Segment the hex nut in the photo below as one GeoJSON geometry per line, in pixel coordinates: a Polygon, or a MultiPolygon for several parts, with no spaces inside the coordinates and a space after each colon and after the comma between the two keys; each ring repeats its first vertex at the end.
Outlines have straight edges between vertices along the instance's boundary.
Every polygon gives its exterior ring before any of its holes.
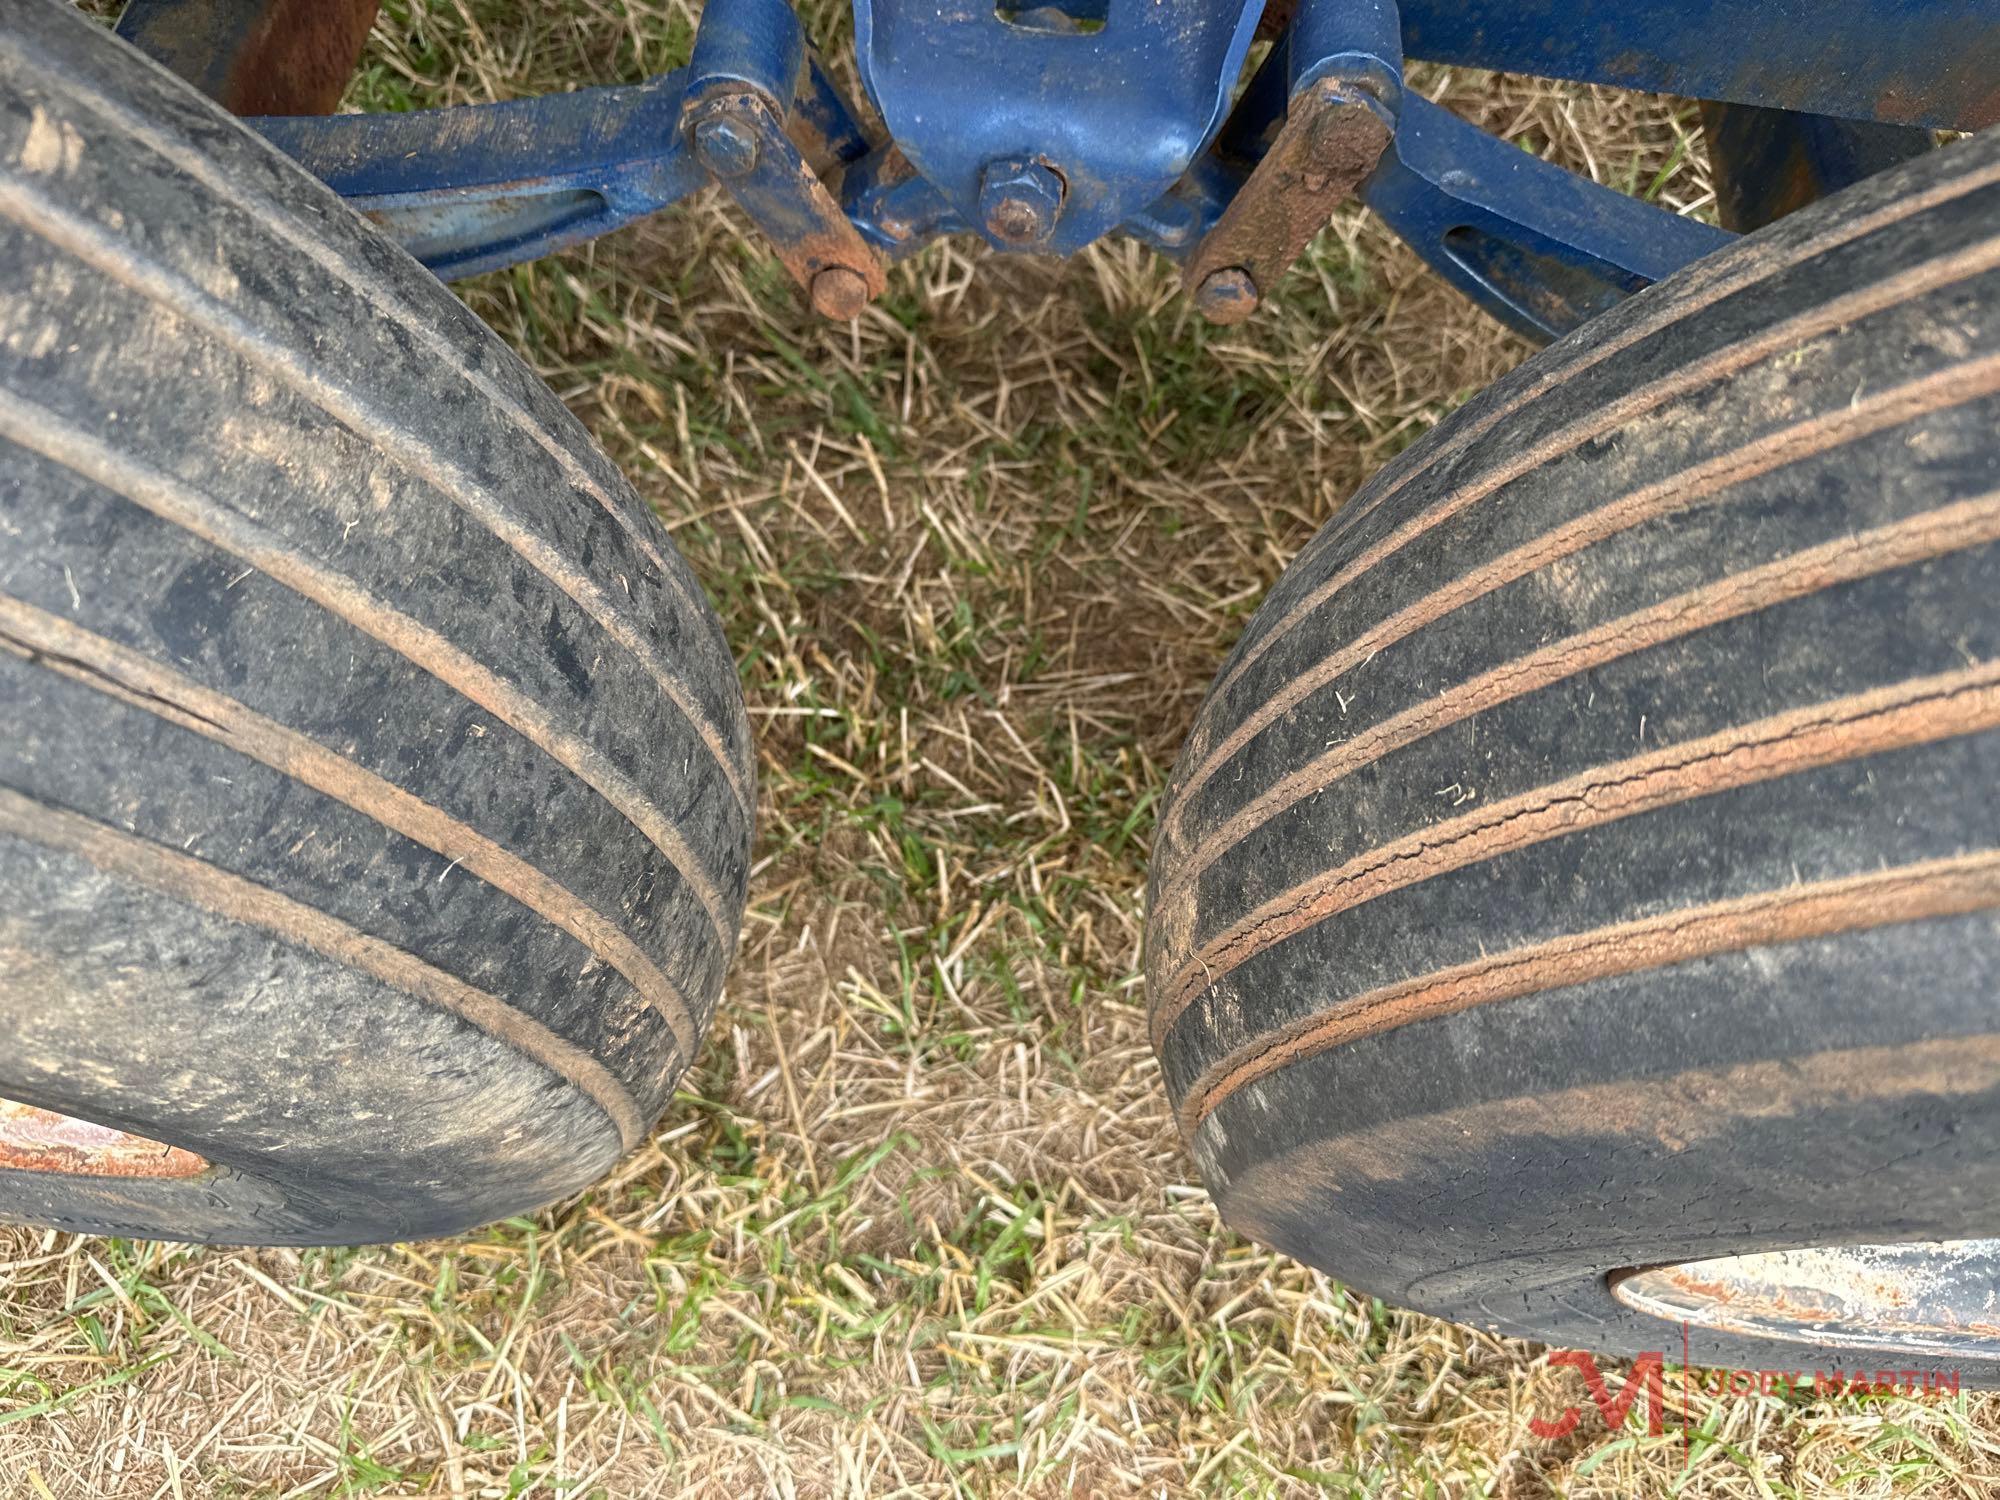
{"type": "Polygon", "coordinates": [[[754,170],[760,152],[755,132],[744,122],[724,114],[703,120],[693,128],[693,144],[696,156],[704,168],[717,178],[727,180],[741,178],[754,170]]]}
{"type": "Polygon", "coordinates": [[[989,163],[982,177],[978,204],[982,223],[993,238],[1008,248],[1028,248],[1049,239],[1061,211],[1065,192],[1065,181],[1055,170],[1040,162],[1011,159],[989,163]]]}

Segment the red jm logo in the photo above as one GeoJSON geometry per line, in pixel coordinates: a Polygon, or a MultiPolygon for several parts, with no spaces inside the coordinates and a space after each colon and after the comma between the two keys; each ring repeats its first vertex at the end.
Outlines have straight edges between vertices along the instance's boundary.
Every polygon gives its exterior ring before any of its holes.
{"type": "MultiPolygon", "coordinates": [[[[1633,1403],[1643,1388],[1647,1398],[1647,1428],[1650,1435],[1662,1435],[1664,1428],[1665,1406],[1662,1353],[1651,1352],[1636,1356],[1630,1373],[1615,1398],[1591,1354],[1580,1350],[1559,1350],[1550,1355],[1550,1365],[1574,1367],[1582,1374],[1590,1395],[1609,1430],[1616,1432],[1625,1422],[1633,1403]]],[[[1564,1438],[1574,1430],[1582,1415],[1579,1408],[1571,1405],[1557,1418],[1530,1417],[1529,1426],[1534,1435],[1546,1439],[1564,1438]]]]}

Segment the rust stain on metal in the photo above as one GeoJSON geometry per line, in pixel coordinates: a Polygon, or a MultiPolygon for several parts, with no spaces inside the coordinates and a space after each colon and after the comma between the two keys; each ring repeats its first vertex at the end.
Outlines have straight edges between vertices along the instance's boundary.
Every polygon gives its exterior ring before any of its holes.
{"type": "Polygon", "coordinates": [[[1391,139],[1389,127],[1348,82],[1328,78],[1294,99],[1272,147],[1197,249],[1183,273],[1183,283],[1205,316],[1218,322],[1238,322],[1255,307],[1255,297],[1267,292],[1377,162],[1391,139]],[[1210,278],[1232,270],[1249,282],[1249,296],[1233,284],[1224,289],[1210,278]]]}
{"type": "MultiPolygon", "coordinates": [[[[920,175],[897,146],[891,144],[882,152],[881,163],[875,174],[875,195],[882,204],[893,203],[893,190],[920,175]]],[[[899,242],[909,239],[916,227],[909,219],[886,208],[877,208],[876,227],[899,242]]]]}
{"type": "Polygon", "coordinates": [[[0,1097],[0,1169],[107,1177],[177,1179],[193,1178],[211,1170],[208,1161],[195,1153],[161,1142],[0,1097]]]}
{"type": "Polygon", "coordinates": [[[1740,1335],[1909,1351],[1973,1348],[1994,1343],[1995,1325],[1982,1315],[1992,1297],[1992,1271],[2000,1240],[1974,1240],[1822,1247],[1770,1251],[1635,1269],[1611,1278],[1612,1295],[1627,1307],[1650,1316],[1740,1335]]]}
{"type": "Polygon", "coordinates": [[[807,290],[816,308],[827,316],[845,320],[854,317],[886,288],[886,268],[880,256],[863,239],[810,165],[801,159],[795,165],[799,189],[810,205],[817,222],[790,240],[773,240],[780,259],[796,282],[807,290]],[[829,290],[837,283],[839,291],[824,299],[838,311],[825,308],[816,287],[822,274],[832,271],[844,273],[830,279],[829,290]],[[857,283],[861,293],[857,301],[853,293],[857,283]]]}
{"type": "Polygon", "coordinates": [[[842,320],[857,316],[886,286],[886,263],[853,225],[811,163],[803,156],[761,97],[747,92],[724,92],[691,102],[684,116],[684,128],[692,132],[711,121],[730,118],[754,133],[760,147],[754,168],[721,184],[744,204],[769,235],[780,262],[822,315],[842,320]]]}
{"type": "Polygon", "coordinates": [[[1259,304],[1261,294],[1249,272],[1242,267],[1230,266],[1209,273],[1194,291],[1197,308],[1208,321],[1220,325],[1231,325],[1246,320],[1259,304]]]}
{"type": "Polygon", "coordinates": [[[828,266],[813,277],[810,289],[812,305],[821,315],[833,320],[848,321],[858,317],[870,299],[867,282],[859,272],[844,266],[828,266]]]}
{"type": "Polygon", "coordinates": [[[134,0],[118,28],[121,35],[238,116],[329,114],[337,107],[376,16],[379,0],[134,0]]]}

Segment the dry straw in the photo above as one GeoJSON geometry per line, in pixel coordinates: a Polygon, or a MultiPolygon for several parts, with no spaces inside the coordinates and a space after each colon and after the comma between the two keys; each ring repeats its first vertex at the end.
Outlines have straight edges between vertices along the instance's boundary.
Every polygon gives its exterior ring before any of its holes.
{"type": "MultiPolygon", "coordinates": [[[[1953,1403],[1694,1397],[1694,1468],[1676,1434],[1533,1438],[1527,1423],[1579,1394],[1531,1350],[1381,1307],[1222,1231],[1178,1147],[1146,1039],[1138,973],[1146,853],[1163,773],[1221,655],[1282,565],[1371,470],[1528,351],[1459,301],[1362,212],[1344,211],[1255,320],[1221,335],[1194,319],[1166,267],[1132,245],[1105,245],[1065,267],[935,247],[893,273],[888,295],[852,329],[816,323],[736,214],[707,200],[586,249],[460,289],[586,420],[665,519],[713,593],[737,652],[760,747],[760,845],[746,937],[705,1054],[655,1138],[584,1199],[456,1241],[349,1253],[217,1252],[0,1229],[0,1496],[436,1495],[498,1497],[1115,1495],[1772,1496],[1993,1493],[2000,1409],[1984,1397],[1953,1403]]],[[[351,102],[381,109],[641,78],[684,60],[694,12],[654,0],[390,0],[351,102]]],[[[1709,201],[1694,110],[1677,102],[1422,71],[1422,88],[1528,148],[1684,209],[1709,201]]],[[[826,4],[811,24],[837,42],[843,19],[826,4]]]]}

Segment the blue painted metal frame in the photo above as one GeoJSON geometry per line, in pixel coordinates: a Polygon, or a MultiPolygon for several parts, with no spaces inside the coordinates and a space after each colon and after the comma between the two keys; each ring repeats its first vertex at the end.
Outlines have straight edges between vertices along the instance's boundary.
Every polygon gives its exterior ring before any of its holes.
{"type": "Polygon", "coordinates": [[[1219,129],[1253,38],[1264,0],[1104,0],[1097,23],[1033,1],[1004,15],[991,0],[853,0],[858,64],[864,87],[903,154],[964,221],[980,229],[980,182],[985,165],[1005,158],[1049,164],[1068,185],[1063,208],[1042,250],[1067,255],[1093,242],[1167,192],[1219,129]]]}
{"type": "Polygon", "coordinates": [[[1594,82],[1616,87],[1896,124],[1974,131],[2000,122],[2000,0],[1402,0],[1405,51],[1411,57],[1490,69],[1594,82]]]}
{"type": "MultiPolygon", "coordinates": [[[[1636,289],[1727,242],[1727,235],[1554,168],[1401,91],[1394,55],[1397,11],[1390,0],[1302,0],[1268,64],[1224,115],[1263,0],[1051,0],[1035,9],[997,11],[985,0],[855,0],[859,64],[891,139],[872,139],[809,51],[786,0],[708,0],[693,67],[640,85],[406,115],[251,122],[448,278],[531,259],[662,209],[712,180],[689,136],[721,101],[763,133],[755,170],[724,182],[770,236],[803,286],[821,269],[855,270],[872,296],[881,263],[943,234],[981,231],[981,169],[996,158],[1052,170],[1063,189],[1053,231],[1033,248],[1067,254],[1118,228],[1187,263],[1245,186],[1318,75],[1363,79],[1397,134],[1360,195],[1454,284],[1523,333],[1554,338],[1636,289]]],[[[1756,103],[1946,124],[1985,123],[2000,114],[2000,0],[1403,0],[1400,32],[1409,55],[1711,94],[1756,103]]]]}
{"type": "Polygon", "coordinates": [[[529,260],[595,237],[670,205],[707,184],[707,174],[685,148],[679,126],[685,71],[639,84],[476,106],[396,114],[263,119],[252,122],[266,137],[379,224],[442,278],[449,280],[529,260]]]}
{"type": "Polygon", "coordinates": [[[1399,130],[1381,164],[1361,188],[1361,199],[1452,284],[1516,330],[1540,341],[1558,337],[1680,267],[1727,245],[1734,236],[1701,222],[1662,211],[1603,187],[1496,139],[1422,97],[1406,97],[1399,130]]]}
{"type": "Polygon", "coordinates": [[[1729,230],[1748,233],[1821,198],[1935,149],[1934,133],[1924,129],[1710,100],[1703,102],[1701,111],[1719,222],[1729,230]]]}
{"type": "MultiPolygon", "coordinates": [[[[824,315],[852,318],[883,289],[886,271],[878,254],[857,229],[819,173],[785,131],[802,92],[808,96],[808,111],[833,111],[841,120],[833,134],[852,138],[860,133],[829,81],[809,77],[807,43],[790,0],[727,0],[705,14],[696,38],[682,102],[681,127],[696,153],[771,241],[782,263],[824,315]]],[[[826,134],[826,120],[814,119],[813,135],[826,134]]]]}

